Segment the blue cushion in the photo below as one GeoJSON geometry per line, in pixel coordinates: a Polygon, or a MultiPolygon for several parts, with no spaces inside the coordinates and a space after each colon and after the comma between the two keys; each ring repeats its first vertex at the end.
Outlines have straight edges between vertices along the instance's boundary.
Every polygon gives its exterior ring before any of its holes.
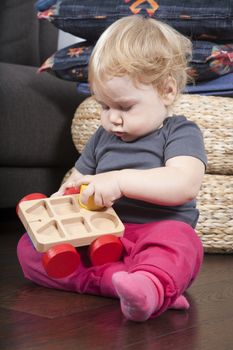
{"type": "MultiPolygon", "coordinates": [[[[224,75],[233,71],[233,44],[219,45],[211,42],[201,41],[193,41],[193,53],[192,58],[189,64],[189,73],[196,82],[205,81],[217,78],[219,76],[224,75]]],[[[67,80],[79,82],[87,82],[88,76],[88,65],[90,56],[94,46],[88,42],[82,42],[71,45],[60,50],[46,60],[46,62],[40,67],[40,71],[48,71],[53,73],[60,78],[67,80]]]]}
{"type": "Polygon", "coordinates": [[[56,0],[38,0],[37,2],[36,0],[35,7],[37,11],[42,11],[46,10],[50,7],[56,3],[56,0]]]}
{"type": "MultiPolygon", "coordinates": [[[[210,1],[202,0],[191,1],[183,0],[156,0],[147,1],[125,0],[103,0],[99,1],[93,0],[58,0],[55,4],[45,11],[38,14],[39,18],[45,18],[52,22],[56,27],[79,37],[95,42],[104,30],[113,22],[122,17],[134,14],[139,14],[152,17],[166,22],[175,28],[183,34],[196,39],[215,41],[224,40],[233,40],[233,2],[228,0],[214,0],[210,1]]],[[[37,1],[42,9],[42,3],[46,3],[50,0],[41,0],[37,1]]]]}

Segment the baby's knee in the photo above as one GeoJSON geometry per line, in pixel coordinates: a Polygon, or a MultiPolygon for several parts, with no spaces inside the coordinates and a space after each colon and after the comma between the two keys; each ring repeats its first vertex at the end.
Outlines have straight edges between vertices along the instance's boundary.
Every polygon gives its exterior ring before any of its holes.
{"type": "Polygon", "coordinates": [[[24,273],[25,277],[29,278],[30,272],[30,271],[35,265],[40,264],[41,264],[41,253],[37,252],[34,247],[27,233],[25,233],[20,239],[17,246],[17,254],[19,262],[24,273]]]}

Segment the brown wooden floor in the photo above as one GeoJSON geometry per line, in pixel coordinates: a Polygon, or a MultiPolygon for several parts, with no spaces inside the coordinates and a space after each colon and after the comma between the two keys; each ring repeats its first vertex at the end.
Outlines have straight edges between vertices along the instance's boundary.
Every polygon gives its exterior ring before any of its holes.
{"type": "Polygon", "coordinates": [[[18,238],[23,232],[23,228],[13,213],[1,210],[0,236],[1,240],[0,249],[1,257],[0,274],[1,278],[0,289],[0,350],[26,350],[30,349],[57,350],[96,350],[100,349],[117,350],[127,349],[138,350],[150,350],[155,349],[168,350],[229,350],[233,349],[233,255],[206,255],[202,271],[198,279],[188,292],[187,296],[191,304],[190,311],[168,311],[158,318],[141,324],[126,321],[121,314],[118,301],[101,297],[87,296],[80,295],[42,288],[24,279],[18,264],[16,256],[16,246],[18,238]]]}

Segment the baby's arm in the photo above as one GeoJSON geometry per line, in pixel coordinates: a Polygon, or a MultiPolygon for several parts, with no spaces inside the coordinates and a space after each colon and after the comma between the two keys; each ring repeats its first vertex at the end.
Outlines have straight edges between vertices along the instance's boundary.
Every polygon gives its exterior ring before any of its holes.
{"type": "Polygon", "coordinates": [[[141,200],[162,205],[180,205],[195,198],[196,198],[201,185],[205,170],[205,166],[199,159],[188,156],[178,156],[168,160],[165,167],[156,168],[147,170],[134,170],[128,169],[120,171],[118,175],[119,180],[119,185],[123,195],[129,198],[141,200]]]}
{"type": "Polygon", "coordinates": [[[77,184],[79,186],[84,183],[89,184],[82,194],[82,202],[85,204],[89,197],[93,194],[96,205],[111,207],[115,200],[123,196],[130,198],[163,205],[172,205],[170,206],[180,205],[195,198],[199,190],[204,174],[205,168],[203,163],[196,158],[188,156],[179,156],[168,160],[165,167],[156,168],[145,170],[140,170],[128,169],[103,173],[95,175],[86,175],[80,178],[77,184]]]}
{"type": "Polygon", "coordinates": [[[71,173],[69,177],[67,179],[61,186],[57,192],[52,195],[52,197],[60,196],[64,195],[64,192],[68,189],[72,187],[77,187],[77,189],[79,189],[78,182],[83,176],[76,168],[73,168],[71,173]]]}

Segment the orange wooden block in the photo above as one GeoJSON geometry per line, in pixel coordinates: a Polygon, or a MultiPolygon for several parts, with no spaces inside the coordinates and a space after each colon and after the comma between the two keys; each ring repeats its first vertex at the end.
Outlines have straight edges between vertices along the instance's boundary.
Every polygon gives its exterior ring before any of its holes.
{"type": "Polygon", "coordinates": [[[86,205],[82,203],[81,198],[80,200],[82,192],[82,191],[86,189],[85,188],[89,185],[83,184],[80,189],[79,203],[81,207],[85,208],[89,210],[100,210],[104,208],[95,204],[94,197],[93,195],[89,197],[86,205]]]}

